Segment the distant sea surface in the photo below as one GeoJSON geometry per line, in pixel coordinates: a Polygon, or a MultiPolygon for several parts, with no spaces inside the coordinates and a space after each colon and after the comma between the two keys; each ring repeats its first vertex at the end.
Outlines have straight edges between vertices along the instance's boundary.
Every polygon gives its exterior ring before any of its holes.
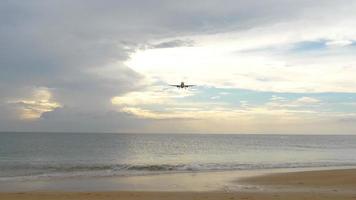
{"type": "Polygon", "coordinates": [[[274,135],[243,135],[179,134],[111,134],[55,133],[0,133],[0,182],[15,179],[39,179],[71,177],[126,176],[152,174],[189,172],[267,169],[284,168],[356,166],[356,136],[348,136],[344,135],[336,136],[274,135]]]}

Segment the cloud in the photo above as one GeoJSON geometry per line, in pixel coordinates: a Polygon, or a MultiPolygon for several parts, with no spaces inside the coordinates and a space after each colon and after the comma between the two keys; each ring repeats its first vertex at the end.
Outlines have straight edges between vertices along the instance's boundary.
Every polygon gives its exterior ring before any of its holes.
{"type": "Polygon", "coordinates": [[[269,99],[272,101],[287,101],[287,99],[286,98],[274,95],[271,95],[273,96],[269,99]]]}
{"type": "Polygon", "coordinates": [[[120,111],[144,119],[173,120],[171,119],[182,120],[190,119],[195,120],[211,120],[224,119],[232,121],[234,120],[249,119],[255,120],[263,116],[272,118],[297,119],[303,119],[306,115],[318,113],[309,107],[307,106],[320,102],[317,99],[309,97],[302,97],[295,100],[288,100],[284,98],[273,95],[270,102],[260,105],[256,105],[250,104],[246,101],[241,100],[238,107],[232,105],[224,102],[224,98],[220,96],[212,99],[209,97],[204,101],[195,102],[193,99],[203,94],[195,93],[191,93],[185,94],[177,90],[172,90],[166,93],[160,92],[133,92],[120,97],[114,97],[111,102],[118,107],[120,111]]]}
{"type": "MultiPolygon", "coordinates": [[[[278,97],[280,96],[273,95],[269,102],[266,103],[266,106],[270,107],[272,109],[279,109],[284,108],[301,110],[302,109],[307,110],[320,105],[320,103],[323,103],[318,99],[314,98],[305,96],[294,100],[290,100],[283,97],[278,97]]],[[[313,111],[313,112],[317,112],[314,108],[313,111]]]]}
{"type": "Polygon", "coordinates": [[[113,105],[117,105],[121,106],[128,105],[134,106],[139,105],[158,105],[171,104],[176,100],[195,95],[195,91],[191,90],[184,91],[184,93],[180,91],[175,88],[174,89],[151,85],[147,90],[143,91],[139,91],[127,93],[124,95],[120,96],[116,96],[111,99],[111,102],[113,105]]]}
{"type": "MultiPolygon", "coordinates": [[[[354,55],[354,50],[350,45],[356,38],[355,20],[356,16],[353,10],[356,6],[354,1],[343,4],[330,1],[325,1],[317,6],[313,4],[306,6],[307,2],[303,1],[299,3],[287,1],[298,5],[289,13],[285,13],[291,8],[282,2],[280,6],[287,9],[276,14],[286,16],[279,19],[271,17],[268,22],[255,24],[251,23],[248,28],[237,28],[213,32],[205,32],[198,34],[193,33],[189,36],[185,35],[181,37],[176,36],[164,40],[192,39],[196,46],[165,49],[148,49],[135,52],[127,62],[127,65],[139,72],[144,73],[148,76],[158,77],[165,82],[172,80],[178,81],[184,77],[190,81],[195,81],[202,85],[264,91],[300,93],[343,92],[355,92],[356,83],[352,77],[356,72],[354,55]],[[326,48],[334,45],[342,46],[346,48],[326,48]],[[340,11],[338,15],[334,14],[336,10],[340,11]],[[304,12],[298,12],[301,7],[304,12]],[[343,68],[350,65],[348,69],[343,68]],[[320,77],[315,74],[322,74],[320,77]]],[[[257,13],[251,11],[252,19],[262,20],[257,13]]],[[[241,23],[250,22],[246,18],[241,23]]],[[[275,16],[269,12],[267,16],[275,16]]]]}
{"type": "MultiPolygon", "coordinates": [[[[323,103],[319,98],[297,95],[300,97],[283,97],[289,94],[280,94],[284,96],[276,94],[271,95],[270,99],[266,98],[267,102],[257,103],[253,98],[251,102],[247,100],[240,100],[242,99],[233,95],[242,91],[236,90],[222,91],[215,88],[200,88],[199,93],[194,93],[179,99],[176,95],[169,95],[158,92],[159,91],[147,93],[147,91],[142,94],[130,93],[118,98],[119,101],[114,104],[119,111],[127,114],[133,117],[144,120],[151,120],[149,125],[146,130],[164,132],[173,127],[176,132],[187,132],[187,130],[199,132],[231,132],[240,133],[244,132],[253,133],[259,132],[290,133],[297,130],[304,133],[311,127],[319,125],[325,121],[333,122],[335,125],[341,116],[336,112],[328,109],[324,110],[319,106],[323,103]],[[207,92],[213,90],[218,94],[222,93],[219,99],[211,99],[213,93],[207,92]],[[230,104],[226,102],[227,98],[232,98],[230,104]],[[307,128],[305,129],[300,128],[304,123],[307,128]],[[233,101],[240,101],[235,105],[233,101]]],[[[258,99],[260,92],[255,92],[248,93],[252,96],[257,95],[258,99]]],[[[183,91],[179,90],[172,90],[180,92],[183,96],[183,91]]],[[[241,95],[246,97],[246,93],[241,95]]]]}
{"type": "Polygon", "coordinates": [[[349,123],[354,124],[356,121],[356,116],[354,115],[349,115],[347,116],[342,117],[338,120],[342,123],[349,123]]]}
{"type": "Polygon", "coordinates": [[[167,48],[184,47],[190,47],[194,46],[194,41],[190,40],[185,40],[175,39],[177,40],[173,40],[159,43],[158,44],[150,45],[149,48],[167,48]]]}
{"type": "Polygon", "coordinates": [[[296,102],[302,104],[315,104],[320,102],[321,101],[315,98],[307,97],[302,97],[298,99],[297,98],[296,102]]]}
{"type": "MultiPolygon", "coordinates": [[[[139,0],[126,1],[106,0],[100,2],[91,0],[63,1],[14,0],[0,2],[0,112],[0,127],[7,130],[24,130],[111,131],[132,131],[137,127],[142,127],[141,131],[158,129],[162,127],[192,130],[211,121],[211,128],[218,127],[214,122],[229,118],[246,123],[243,127],[251,127],[265,116],[269,116],[272,121],[281,118],[291,120],[313,112],[319,103],[304,93],[337,92],[355,92],[356,84],[354,77],[356,73],[353,42],[356,38],[355,1],[331,1],[313,2],[306,0],[295,1],[275,0],[260,1],[210,0],[187,1],[139,0]],[[304,99],[285,100],[284,104],[273,99],[275,105],[255,105],[238,100],[242,106],[237,108],[224,101],[235,94],[201,94],[197,91],[180,92],[158,88],[181,80],[207,88],[237,88],[258,91],[303,93],[304,99]],[[312,52],[295,46],[306,42],[312,44],[321,44],[324,48],[315,48],[312,52]],[[161,119],[170,119],[178,123],[177,118],[182,119],[178,126],[164,124],[161,119]],[[190,123],[191,116],[201,119],[190,123]],[[33,120],[18,120],[18,113],[24,118],[33,120]],[[34,87],[39,94],[32,93],[34,87]]],[[[225,126],[239,130],[230,120],[225,126]]]]}
{"type": "Polygon", "coordinates": [[[219,96],[213,96],[209,98],[213,100],[214,100],[222,98],[219,96]]]}
{"type": "MultiPolygon", "coordinates": [[[[162,49],[151,49],[139,51],[133,54],[130,60],[125,63],[129,66],[137,71],[153,77],[158,77],[165,82],[173,80],[177,82],[184,77],[189,81],[194,81],[202,85],[226,88],[227,87],[262,91],[304,93],[337,92],[355,92],[356,83],[352,77],[356,72],[355,61],[353,57],[354,49],[338,50],[342,52],[334,52],[331,50],[322,50],[317,53],[296,52],[292,52],[287,49],[283,51],[273,51],[267,50],[259,52],[243,52],[242,50],[265,48],[268,46],[277,46],[290,45],[305,40],[319,40],[327,36],[322,34],[317,37],[313,35],[314,31],[307,32],[305,38],[299,38],[294,41],[293,29],[289,23],[288,25],[283,25],[280,29],[288,29],[287,33],[276,28],[272,27],[264,27],[265,30],[250,30],[248,34],[237,32],[229,36],[223,34],[209,35],[197,42],[197,46],[191,47],[183,47],[166,50],[162,49]],[[280,38],[288,38],[282,44],[280,38]],[[271,35],[262,33],[268,31],[271,35]],[[258,42],[260,40],[266,41],[266,43],[258,42]],[[350,66],[347,70],[344,66],[350,66]],[[323,74],[317,77],[316,74],[323,74]]],[[[356,34],[351,37],[356,38],[356,34]]],[[[297,27],[301,25],[294,25],[297,27]]]]}
{"type": "Polygon", "coordinates": [[[49,89],[47,88],[36,88],[33,93],[32,97],[13,100],[12,100],[7,103],[13,106],[14,106],[19,110],[21,119],[26,119],[31,120],[40,118],[42,114],[46,112],[50,112],[56,109],[61,107],[61,105],[53,99],[52,95],[49,89]]]}
{"type": "Polygon", "coordinates": [[[328,46],[335,47],[343,47],[348,46],[354,43],[352,40],[333,40],[335,41],[330,41],[326,42],[327,47],[328,46]]]}

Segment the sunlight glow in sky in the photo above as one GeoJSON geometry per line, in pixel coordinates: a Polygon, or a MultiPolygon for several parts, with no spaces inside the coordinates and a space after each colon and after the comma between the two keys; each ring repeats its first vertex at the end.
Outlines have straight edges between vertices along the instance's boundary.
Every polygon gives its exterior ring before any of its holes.
{"type": "Polygon", "coordinates": [[[303,1],[225,1],[170,2],[155,1],[146,4],[141,1],[108,1],[103,2],[75,3],[67,1],[57,4],[48,2],[40,5],[34,1],[23,2],[19,1],[0,3],[11,12],[1,13],[0,40],[4,47],[0,52],[0,91],[1,131],[55,131],[114,132],[211,133],[271,133],[312,134],[356,134],[356,1],[335,1],[331,0],[319,2],[303,1]],[[198,85],[188,90],[180,90],[169,85],[182,83],[198,85]],[[27,13],[26,21],[10,13],[27,13]]]}

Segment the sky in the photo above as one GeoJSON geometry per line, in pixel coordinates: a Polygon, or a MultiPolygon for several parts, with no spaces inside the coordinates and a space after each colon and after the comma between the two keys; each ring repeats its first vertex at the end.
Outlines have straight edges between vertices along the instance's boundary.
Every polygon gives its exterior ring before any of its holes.
{"type": "Polygon", "coordinates": [[[198,133],[281,134],[356,134],[356,0],[321,0],[317,1],[301,0],[183,0],[179,1],[163,0],[100,0],[55,0],[51,1],[37,0],[0,0],[0,131],[84,132],[149,133],[198,133]],[[198,85],[188,90],[181,90],[168,85],[182,83],[198,85]]]}

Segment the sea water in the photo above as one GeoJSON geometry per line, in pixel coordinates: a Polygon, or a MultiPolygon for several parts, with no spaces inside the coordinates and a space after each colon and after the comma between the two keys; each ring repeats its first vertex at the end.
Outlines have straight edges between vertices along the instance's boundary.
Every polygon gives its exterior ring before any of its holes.
{"type": "Polygon", "coordinates": [[[86,133],[0,133],[0,181],[16,179],[47,179],[67,177],[82,177],[127,176],[154,174],[188,172],[267,169],[290,168],[356,166],[356,136],[346,135],[282,135],[202,134],[130,134],[86,133]]]}

